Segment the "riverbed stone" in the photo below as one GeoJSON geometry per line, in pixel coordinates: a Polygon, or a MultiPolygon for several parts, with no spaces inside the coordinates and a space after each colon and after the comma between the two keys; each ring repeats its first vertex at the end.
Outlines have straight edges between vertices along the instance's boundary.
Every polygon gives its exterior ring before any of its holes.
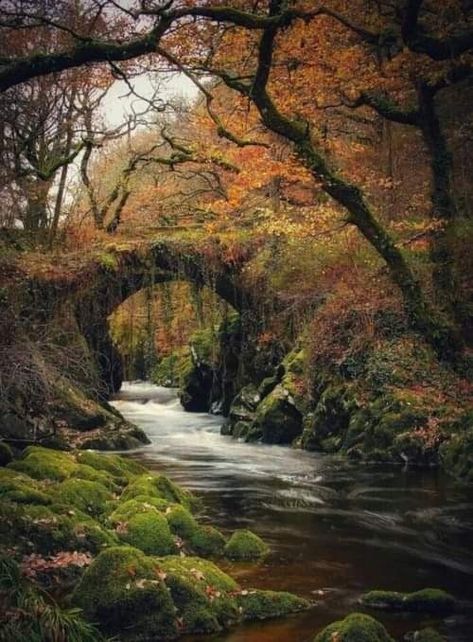
{"type": "Polygon", "coordinates": [[[313,642],[394,642],[382,624],[373,618],[367,615],[359,613],[354,613],[349,615],[343,620],[332,623],[316,635],[313,642]]]}
{"type": "Polygon", "coordinates": [[[225,547],[224,553],[226,557],[234,561],[251,561],[263,558],[269,553],[269,548],[261,538],[249,530],[245,529],[240,529],[233,533],[225,547]]]}
{"type": "Polygon", "coordinates": [[[421,612],[433,614],[443,614],[451,612],[455,609],[455,598],[444,590],[433,588],[428,588],[410,593],[404,593],[393,591],[374,590],[363,595],[360,600],[363,606],[376,609],[391,611],[404,611],[421,612]]]}

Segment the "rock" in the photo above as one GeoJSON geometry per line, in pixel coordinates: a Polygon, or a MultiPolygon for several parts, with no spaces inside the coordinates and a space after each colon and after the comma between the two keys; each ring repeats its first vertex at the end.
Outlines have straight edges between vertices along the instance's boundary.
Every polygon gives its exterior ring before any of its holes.
{"type": "Polygon", "coordinates": [[[130,516],[120,523],[116,530],[120,540],[140,550],[149,555],[169,555],[177,552],[176,545],[165,516],[152,506],[147,509],[130,516]]]}
{"type": "Polygon", "coordinates": [[[451,435],[450,439],[440,446],[439,454],[440,460],[445,470],[454,476],[468,483],[473,483],[473,412],[464,417],[463,425],[454,426],[458,429],[451,435]]]}
{"type": "Polygon", "coordinates": [[[105,547],[116,544],[117,540],[114,534],[108,531],[92,518],[77,509],[60,505],[19,504],[5,501],[0,504],[0,543],[3,548],[14,548],[24,554],[37,553],[44,555],[50,555],[64,551],[80,551],[95,554],[105,547]]]}
{"type": "Polygon", "coordinates": [[[123,493],[120,500],[124,501],[141,496],[166,500],[168,502],[181,504],[187,508],[191,508],[195,504],[195,500],[190,492],[179,487],[166,477],[161,475],[144,474],[139,476],[132,480],[123,493]]]}
{"type": "Polygon", "coordinates": [[[210,557],[211,558],[220,557],[223,555],[226,544],[226,539],[220,531],[212,526],[199,526],[187,540],[194,554],[206,558],[210,557]]]}
{"type": "Polygon", "coordinates": [[[225,547],[224,553],[227,558],[236,561],[251,561],[260,559],[266,556],[269,552],[269,548],[260,537],[248,530],[242,529],[234,532],[225,547]]]}
{"type": "Polygon", "coordinates": [[[343,444],[349,425],[351,416],[357,406],[348,387],[343,384],[331,384],[323,391],[313,412],[310,416],[310,421],[305,422],[301,443],[303,447],[309,450],[320,450],[324,452],[334,452],[340,449],[343,444]]]}
{"type": "Polygon", "coordinates": [[[34,479],[43,480],[62,481],[68,478],[75,472],[79,470],[79,465],[71,454],[64,452],[37,446],[29,446],[23,453],[21,459],[13,461],[9,466],[11,469],[23,472],[34,479]]]}
{"type": "Polygon", "coordinates": [[[30,477],[20,472],[5,468],[0,470],[0,501],[7,501],[23,504],[35,504],[46,505],[52,503],[52,498],[47,494],[47,490],[43,484],[30,478],[30,477]]]}
{"type": "Polygon", "coordinates": [[[274,389],[258,406],[256,412],[254,421],[246,438],[249,442],[255,440],[256,436],[260,434],[261,438],[264,443],[278,444],[290,444],[302,433],[302,416],[295,406],[293,399],[280,383],[274,389]]]}
{"type": "Polygon", "coordinates": [[[169,506],[165,513],[165,515],[172,533],[184,539],[188,539],[192,537],[198,528],[198,523],[190,512],[180,504],[176,504],[169,506]]]}
{"type": "Polygon", "coordinates": [[[112,500],[113,495],[105,486],[98,482],[81,479],[74,479],[70,478],[58,484],[53,493],[56,503],[77,508],[84,513],[97,517],[103,515],[107,510],[108,503],[112,500]]]}
{"type": "Polygon", "coordinates": [[[177,636],[176,619],[176,609],[170,594],[163,580],[163,575],[156,560],[146,556],[143,552],[131,547],[122,546],[111,548],[102,552],[85,572],[73,594],[73,603],[83,609],[85,617],[99,624],[107,634],[122,634],[126,640],[147,640],[172,638],[177,636]]]}
{"type": "Polygon", "coordinates": [[[369,592],[361,597],[361,603],[366,607],[391,611],[406,611],[421,612],[435,614],[443,614],[452,612],[455,607],[455,599],[448,593],[440,589],[429,588],[410,593],[403,593],[392,591],[387,591],[377,590],[369,592]]]}
{"type": "Polygon", "coordinates": [[[335,622],[329,625],[314,638],[314,642],[394,642],[387,632],[383,625],[370,616],[359,613],[354,613],[349,615],[343,620],[335,622]]]}
{"type": "Polygon", "coordinates": [[[243,591],[238,597],[238,603],[243,612],[243,616],[245,620],[262,620],[270,618],[281,617],[300,611],[306,610],[311,605],[308,601],[289,593],[259,590],[243,591]]]}
{"type": "Polygon", "coordinates": [[[25,417],[21,417],[16,414],[9,412],[0,414],[0,435],[12,442],[18,441],[20,443],[34,439],[34,427],[25,417]]]}
{"type": "Polygon", "coordinates": [[[406,639],[410,642],[445,642],[445,640],[438,632],[433,629],[429,627],[406,635],[406,639]]]}

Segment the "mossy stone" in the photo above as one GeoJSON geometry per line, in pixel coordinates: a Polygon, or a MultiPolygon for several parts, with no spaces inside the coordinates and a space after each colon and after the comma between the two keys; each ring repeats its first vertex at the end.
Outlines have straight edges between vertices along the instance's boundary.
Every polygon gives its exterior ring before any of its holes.
{"type": "Polygon", "coordinates": [[[219,557],[223,554],[226,544],[226,540],[222,533],[217,529],[211,526],[199,526],[192,534],[188,540],[188,542],[193,552],[197,555],[204,557],[219,557]]]}
{"type": "Polygon", "coordinates": [[[80,479],[75,479],[71,478],[64,481],[59,484],[54,491],[54,498],[57,503],[75,507],[85,513],[97,517],[102,515],[107,511],[108,503],[112,500],[113,496],[101,483],[80,479]]]}
{"type": "Polygon", "coordinates": [[[120,540],[130,545],[139,549],[149,555],[168,555],[176,552],[176,545],[167,521],[165,517],[154,508],[151,508],[146,511],[135,514],[128,518],[117,531],[120,540]]]}
{"type": "Polygon", "coordinates": [[[404,593],[392,591],[375,590],[363,595],[360,602],[367,607],[386,610],[399,611],[409,611],[422,612],[434,614],[448,613],[454,610],[455,606],[455,599],[448,593],[441,589],[429,588],[409,593],[404,593]]]}
{"type": "Polygon", "coordinates": [[[445,642],[445,639],[435,630],[429,627],[415,632],[413,639],[416,642],[445,642]]]}
{"type": "Polygon", "coordinates": [[[52,500],[41,482],[32,479],[28,476],[18,471],[12,470],[8,468],[2,468],[0,471],[0,500],[26,504],[40,504],[44,505],[51,504],[52,500]]]}
{"type": "Polygon", "coordinates": [[[86,464],[98,471],[103,471],[112,475],[117,480],[122,480],[124,484],[130,479],[136,476],[145,474],[148,472],[145,467],[129,458],[108,454],[100,454],[95,452],[82,450],[78,452],[76,456],[79,463],[86,464]]]}
{"type": "Polygon", "coordinates": [[[242,529],[234,532],[225,547],[224,553],[227,558],[236,561],[251,561],[260,559],[266,556],[269,552],[269,548],[261,538],[247,529],[242,529]]]}
{"type": "Polygon", "coordinates": [[[254,426],[260,434],[261,432],[261,438],[264,443],[278,444],[290,444],[302,433],[302,415],[296,407],[294,401],[290,395],[280,383],[274,389],[258,406],[256,410],[254,422],[250,430],[247,435],[247,440],[253,440],[252,438],[256,433],[253,429],[254,426]]]}
{"type": "Polygon", "coordinates": [[[179,487],[166,477],[161,475],[155,476],[148,474],[136,477],[126,488],[121,496],[121,500],[125,501],[142,495],[166,500],[171,503],[178,503],[188,508],[192,508],[194,504],[194,500],[191,493],[179,487]]]}
{"type": "Polygon", "coordinates": [[[0,541],[4,547],[17,549],[25,553],[33,551],[42,554],[51,554],[63,551],[82,551],[94,554],[106,547],[118,543],[115,535],[104,528],[93,519],[78,510],[65,510],[64,505],[53,505],[49,506],[3,502],[0,506],[0,541]]]}
{"type": "Polygon", "coordinates": [[[394,642],[382,624],[377,621],[373,618],[367,615],[359,613],[354,613],[349,615],[343,620],[335,622],[329,625],[314,638],[314,642],[346,642],[394,642]]]}
{"type": "Polygon", "coordinates": [[[43,480],[48,479],[54,481],[61,481],[70,477],[73,473],[77,471],[79,466],[71,454],[64,452],[36,446],[30,446],[24,452],[21,459],[15,460],[7,466],[12,469],[20,471],[35,479],[43,480]]]}
{"type": "Polygon", "coordinates": [[[164,584],[158,561],[145,555],[142,551],[132,547],[122,546],[111,548],[102,552],[85,572],[73,594],[71,601],[83,610],[86,617],[98,623],[106,633],[118,634],[127,640],[159,640],[173,638],[177,636],[176,617],[176,610],[169,591],[164,584]]]}
{"type": "Polygon", "coordinates": [[[160,512],[164,511],[171,505],[167,501],[163,499],[144,496],[137,496],[136,498],[125,501],[118,504],[113,512],[109,515],[108,519],[113,525],[127,520],[136,514],[147,512],[151,509],[155,509],[160,512]]]}
{"type": "Polygon", "coordinates": [[[243,613],[244,620],[261,620],[270,618],[281,617],[307,609],[311,605],[308,601],[290,593],[259,590],[243,591],[238,597],[238,603],[243,613]]]}
{"type": "Polygon", "coordinates": [[[172,533],[184,539],[187,539],[192,537],[198,528],[198,523],[190,512],[181,505],[176,504],[174,505],[170,505],[165,512],[165,516],[167,520],[172,533]]]}

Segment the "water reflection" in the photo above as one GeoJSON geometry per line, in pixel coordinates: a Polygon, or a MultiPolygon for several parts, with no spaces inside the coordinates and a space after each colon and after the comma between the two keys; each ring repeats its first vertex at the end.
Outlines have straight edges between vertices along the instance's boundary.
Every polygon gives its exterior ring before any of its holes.
{"type": "MultiPolygon", "coordinates": [[[[366,468],[351,466],[336,459],[275,446],[248,445],[220,435],[221,418],[204,414],[184,413],[174,391],[141,383],[126,384],[114,404],[122,414],[145,430],[152,443],[133,454],[147,465],[168,474],[203,497],[206,509],[205,518],[226,530],[250,526],[270,543],[273,553],[265,563],[258,567],[226,564],[244,586],[291,590],[317,602],[311,612],[283,621],[247,625],[213,638],[221,642],[301,642],[312,640],[314,633],[327,623],[359,607],[356,602],[362,592],[374,588],[413,590],[430,586],[445,588],[469,604],[473,599],[473,492],[457,486],[436,471],[403,470],[389,467],[366,468]]],[[[393,635],[401,636],[408,630],[433,623],[453,642],[471,642],[472,617],[469,611],[439,622],[417,616],[381,615],[393,635]]]]}

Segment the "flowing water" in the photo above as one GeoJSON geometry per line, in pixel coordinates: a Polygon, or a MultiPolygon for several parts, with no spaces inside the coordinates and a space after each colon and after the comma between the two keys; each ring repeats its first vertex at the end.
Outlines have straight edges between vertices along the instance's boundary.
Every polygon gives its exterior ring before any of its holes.
{"type": "Polygon", "coordinates": [[[226,532],[243,527],[252,529],[264,538],[272,548],[272,555],[261,565],[222,565],[244,586],[290,591],[309,598],[316,604],[309,612],[290,618],[242,626],[211,638],[213,642],[307,642],[326,624],[360,608],[357,603],[362,592],[376,588],[410,591],[428,587],[439,587],[450,591],[462,601],[462,611],[442,621],[414,615],[374,613],[399,640],[406,631],[433,624],[452,642],[472,642],[473,635],[473,491],[458,486],[437,471],[421,471],[391,467],[360,467],[341,462],[334,458],[282,447],[241,443],[219,434],[222,418],[210,415],[185,413],[179,403],[175,391],[143,383],[125,384],[113,404],[125,417],[145,430],[152,443],[131,454],[150,468],[165,473],[200,496],[205,506],[204,519],[226,532]]]}

